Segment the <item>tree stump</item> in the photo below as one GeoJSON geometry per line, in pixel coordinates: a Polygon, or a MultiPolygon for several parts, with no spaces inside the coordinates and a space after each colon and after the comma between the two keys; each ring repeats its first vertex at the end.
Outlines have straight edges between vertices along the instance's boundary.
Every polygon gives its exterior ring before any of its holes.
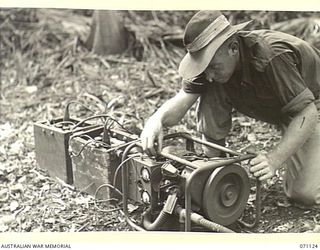
{"type": "Polygon", "coordinates": [[[128,33],[123,24],[120,16],[117,11],[108,10],[99,10],[94,12],[93,19],[89,36],[86,42],[86,47],[90,50],[97,54],[103,55],[116,54],[124,52],[128,45],[128,33]]]}

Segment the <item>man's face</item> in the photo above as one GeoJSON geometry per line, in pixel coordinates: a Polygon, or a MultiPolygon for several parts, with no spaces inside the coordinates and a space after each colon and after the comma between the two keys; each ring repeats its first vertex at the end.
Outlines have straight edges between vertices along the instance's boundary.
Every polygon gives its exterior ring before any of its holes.
{"type": "Polygon", "coordinates": [[[237,62],[236,58],[237,58],[227,46],[222,45],[218,50],[212,59],[205,71],[206,77],[210,82],[225,83],[229,81],[229,80],[233,74],[236,67],[237,62]]]}

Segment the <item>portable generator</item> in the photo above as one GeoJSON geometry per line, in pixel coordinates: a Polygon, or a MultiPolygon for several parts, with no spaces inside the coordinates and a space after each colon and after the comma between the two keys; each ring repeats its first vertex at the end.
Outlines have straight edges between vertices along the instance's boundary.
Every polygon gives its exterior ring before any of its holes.
{"type": "MultiPolygon", "coordinates": [[[[142,227],[148,230],[161,230],[176,219],[184,224],[184,231],[191,231],[191,222],[215,231],[231,232],[226,227],[237,221],[241,216],[246,207],[250,191],[250,182],[247,173],[240,163],[256,156],[252,154],[242,154],[224,147],[201,140],[184,133],[169,134],[165,139],[184,139],[188,148],[182,149],[176,146],[167,146],[160,152],[158,157],[153,159],[146,155],[135,156],[126,163],[122,170],[123,211],[129,217],[126,206],[129,200],[142,204],[145,208],[142,223],[142,227]],[[194,142],[221,150],[231,156],[220,158],[207,158],[197,154],[194,148],[194,142]]],[[[122,163],[130,156],[130,150],[136,147],[140,147],[139,143],[133,143],[122,153],[122,163]]],[[[249,227],[255,226],[258,219],[257,215],[254,224],[241,223],[249,227]]]]}

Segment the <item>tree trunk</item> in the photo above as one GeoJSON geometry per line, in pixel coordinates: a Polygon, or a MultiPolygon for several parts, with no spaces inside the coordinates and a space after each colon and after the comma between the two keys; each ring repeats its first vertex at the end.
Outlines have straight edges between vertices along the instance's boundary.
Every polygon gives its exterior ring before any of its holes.
{"type": "Polygon", "coordinates": [[[122,23],[121,18],[117,12],[118,11],[107,10],[100,10],[94,12],[93,19],[89,36],[86,42],[87,48],[91,50],[95,53],[103,55],[109,54],[113,54],[122,53],[127,48],[128,42],[128,34],[122,23]]]}

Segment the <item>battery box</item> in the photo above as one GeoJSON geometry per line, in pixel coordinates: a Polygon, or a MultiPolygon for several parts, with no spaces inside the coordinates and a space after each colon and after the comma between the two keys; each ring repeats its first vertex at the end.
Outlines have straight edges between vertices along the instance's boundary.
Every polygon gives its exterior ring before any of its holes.
{"type": "Polygon", "coordinates": [[[80,121],[76,119],[71,119],[68,121],[64,121],[63,118],[57,118],[50,121],[35,122],[34,127],[34,132],[35,148],[36,158],[38,165],[42,168],[47,170],[50,176],[57,177],[65,182],[69,184],[73,184],[73,175],[72,164],[71,159],[68,152],[69,145],[68,144],[71,133],[77,131],[84,131],[91,128],[97,127],[97,125],[93,125],[88,123],[85,123],[73,130],[73,125],[80,121]]]}
{"type": "MultiPolygon", "coordinates": [[[[71,159],[73,167],[74,186],[79,190],[87,193],[91,195],[95,195],[98,188],[104,184],[113,184],[114,174],[121,161],[120,157],[116,153],[116,152],[102,143],[103,133],[103,127],[93,129],[78,133],[70,141],[70,147],[71,159]]],[[[104,188],[96,194],[99,199],[108,199],[112,197],[110,188],[104,188]]],[[[118,174],[115,185],[117,189],[121,190],[121,174],[118,174]]],[[[110,142],[114,144],[115,138],[112,138],[110,142]]],[[[118,145],[125,142],[117,140],[118,145]]]]}

